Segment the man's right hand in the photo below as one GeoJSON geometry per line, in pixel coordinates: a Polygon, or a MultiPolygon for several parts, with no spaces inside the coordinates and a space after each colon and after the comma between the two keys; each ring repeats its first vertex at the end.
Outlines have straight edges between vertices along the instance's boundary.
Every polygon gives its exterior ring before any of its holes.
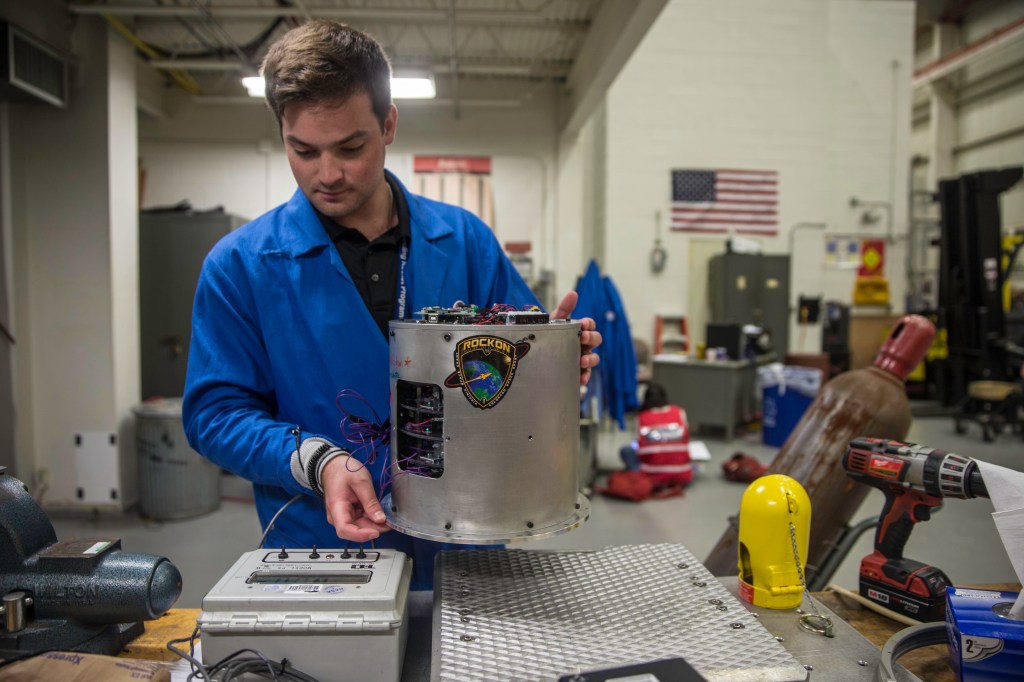
{"type": "Polygon", "coordinates": [[[324,494],[327,520],[335,529],[340,538],[356,542],[367,542],[390,530],[385,521],[385,515],[375,493],[371,475],[363,464],[348,456],[335,458],[326,464],[321,473],[320,481],[324,494]]]}

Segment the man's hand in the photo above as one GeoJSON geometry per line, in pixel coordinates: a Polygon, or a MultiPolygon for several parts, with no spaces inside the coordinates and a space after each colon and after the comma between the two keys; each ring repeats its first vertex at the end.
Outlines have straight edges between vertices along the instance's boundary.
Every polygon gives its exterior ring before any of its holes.
{"type": "MultiPolygon", "coordinates": [[[[590,318],[583,318],[580,320],[581,326],[581,333],[580,337],[581,351],[580,363],[581,373],[580,381],[581,385],[586,385],[590,379],[591,369],[599,364],[600,360],[599,355],[593,352],[602,342],[601,334],[596,331],[596,322],[590,318]]],[[[578,301],[578,293],[570,290],[563,298],[551,315],[551,319],[569,319],[578,301]]]]}
{"type": "Polygon", "coordinates": [[[324,492],[327,520],[335,529],[340,538],[356,542],[366,542],[374,539],[390,529],[385,523],[385,515],[375,494],[371,475],[364,465],[351,457],[337,457],[327,463],[321,473],[321,485],[324,492]]]}

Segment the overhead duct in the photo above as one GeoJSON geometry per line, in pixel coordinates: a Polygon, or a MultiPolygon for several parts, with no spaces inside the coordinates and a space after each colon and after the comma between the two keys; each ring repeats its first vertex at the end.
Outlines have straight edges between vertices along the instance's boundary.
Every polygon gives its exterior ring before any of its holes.
{"type": "Polygon", "coordinates": [[[21,29],[9,23],[0,21],[0,98],[7,99],[31,97],[62,108],[66,108],[68,101],[68,62],[57,52],[21,29]]]}

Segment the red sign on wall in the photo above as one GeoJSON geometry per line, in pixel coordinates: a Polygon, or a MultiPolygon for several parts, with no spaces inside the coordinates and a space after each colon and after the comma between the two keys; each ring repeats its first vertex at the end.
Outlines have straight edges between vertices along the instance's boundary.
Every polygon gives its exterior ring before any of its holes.
{"type": "Polygon", "coordinates": [[[454,156],[414,156],[414,173],[456,173],[491,174],[491,157],[454,156]]]}
{"type": "Polygon", "coordinates": [[[879,277],[884,276],[885,248],[885,241],[882,239],[869,239],[861,241],[861,263],[858,273],[858,277],[879,277]]]}

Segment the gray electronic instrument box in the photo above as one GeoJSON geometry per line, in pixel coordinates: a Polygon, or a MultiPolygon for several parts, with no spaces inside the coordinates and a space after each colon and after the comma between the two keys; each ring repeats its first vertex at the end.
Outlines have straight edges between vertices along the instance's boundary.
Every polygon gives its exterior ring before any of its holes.
{"type": "Polygon", "coordinates": [[[241,649],[255,649],[270,660],[288,659],[294,667],[321,680],[358,680],[362,682],[398,682],[401,676],[407,633],[407,608],[412,562],[405,554],[392,550],[262,549],[244,554],[203,599],[200,623],[203,664],[208,666],[241,649]]]}

